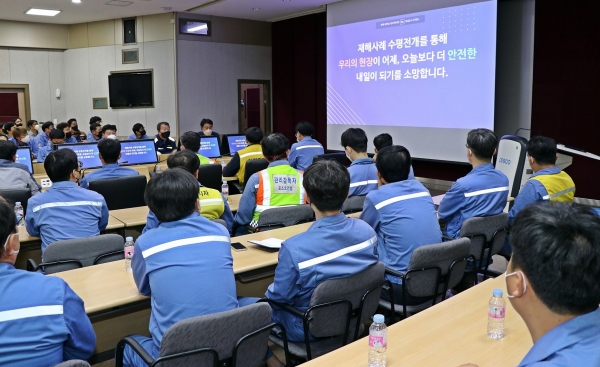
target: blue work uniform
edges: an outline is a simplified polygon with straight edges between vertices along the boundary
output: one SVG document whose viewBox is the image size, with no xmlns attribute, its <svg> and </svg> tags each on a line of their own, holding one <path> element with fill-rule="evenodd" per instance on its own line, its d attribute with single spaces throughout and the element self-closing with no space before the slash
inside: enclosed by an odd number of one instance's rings
<svg viewBox="0 0 600 367">
<path fill-rule="evenodd" d="M 115 163 L 113 164 L 108 164 L 104 166 L 100 169 L 87 174 L 81 179 L 80 183 L 80 187 L 86 189 L 89 187 L 89 182 L 96 180 L 122 177 L 138 175 L 139 174 L 136 170 L 129 168 L 121 167 Z"/>
<path fill-rule="evenodd" d="M 88 132 L 87 135 L 87 142 L 98 142 L 103 139 L 101 134 L 98 138 L 95 138 L 91 132 Z"/>
<path fill-rule="evenodd" d="M 311 165 L 315 156 L 324 154 L 324 150 L 322 145 L 316 140 L 309 136 L 298 142 L 293 144 L 290 151 L 288 158 L 289 163 L 291 167 L 298 169 L 296 170 L 304 171 Z"/>
<path fill-rule="evenodd" d="M 237 308 L 236 287 L 232 265 L 233 261 L 231 252 L 229 232 L 223 226 L 200 216 L 196 212 L 178 221 L 162 223 L 158 227 L 143 234 L 136 240 L 132 262 L 132 269 L 135 282 L 140 293 L 151 297 L 151 312 L 149 330 L 152 338 L 134 336 L 155 359 L 158 355 L 163 335 L 170 326 L 181 320 L 193 317 L 221 312 Z M 147 366 L 144 362 L 132 352 L 131 348 L 125 347 L 125 366 Z"/>
<path fill-rule="evenodd" d="M 518 366 L 519 367 L 559 367 L 582 366 L 600 366 L 600 308 L 583 315 L 578 316 L 555 327 L 548 332 L 539 339 L 530 350 Z"/>
<path fill-rule="evenodd" d="M 69 139 L 65 138 L 65 144 L 69 144 L 76 143 L 78 142 L 76 138 L 73 136 L 72 135 Z"/>
<path fill-rule="evenodd" d="M 266 295 L 268 299 L 281 303 L 290 305 L 302 311 L 308 309 L 311 297 L 316 287 L 322 282 L 329 279 L 344 278 L 358 273 L 379 261 L 374 251 L 377 238 L 374 230 L 361 220 L 348 218 L 343 214 L 338 214 L 320 219 L 313 223 L 306 232 L 294 236 L 283 242 L 278 257 L 278 264 L 275 272 L 274 281 L 268 288 Z M 289 341 L 304 341 L 304 335 L 302 318 L 279 309 L 275 308 L 272 315 L 273 321 L 283 323 Z"/>
<path fill-rule="evenodd" d="M 75 359 L 87 360 L 92 354 L 95 347 L 96 337 L 90 321 L 85 312 L 83 302 L 62 279 L 16 269 L 10 263 L 0 263 L 0 292 L 2 299 L 0 306 L 0 365 L 7 367 L 14 366 L 53 366 L 66 360 Z"/>
<path fill-rule="evenodd" d="M 418 180 L 406 180 L 384 185 L 377 190 L 372 191 L 367 195 L 360 218 L 369 224 L 375 231 L 378 237 L 377 252 L 380 260 L 389 268 L 398 272 L 405 273 L 408 269 L 409 262 L 414 250 L 422 246 L 441 242 L 441 232 L 434 205 L 429 192 Z M 401 280 L 396 277 L 387 275 L 388 280 L 401 285 Z"/>
<path fill-rule="evenodd" d="M 231 232 L 233 227 L 234 219 L 233 215 L 228 204 L 227 200 L 224 195 L 221 194 L 224 204 L 224 210 L 220 218 L 226 222 L 228 231 Z M 142 235 L 146 232 L 159 226 L 160 222 L 154 213 L 150 209 L 147 219 L 146 225 L 142 231 Z M 202 186 L 199 182 L 199 187 L 203 187 Z"/>
<path fill-rule="evenodd" d="M 49 136 L 44 132 L 40 132 L 31 142 L 32 153 L 36 155 L 37 155 L 39 149 L 43 147 L 47 146 L 50 141 Z"/>
<path fill-rule="evenodd" d="M 144 135 L 139 139 L 138 139 L 135 133 L 130 135 L 125 139 L 128 140 L 135 140 L 148 139 L 150 138 L 146 135 Z"/>
<path fill-rule="evenodd" d="M 451 238 L 458 238 L 463 222 L 469 218 L 490 216 L 502 213 L 507 204 L 507 200 L 509 192 L 509 182 L 507 177 L 500 171 L 495 169 L 491 163 L 486 163 L 472 169 L 470 173 L 456 181 L 445 195 L 438 208 L 438 217 L 446 222 L 445 235 Z"/>
<path fill-rule="evenodd" d="M 213 131 L 212 131 L 210 136 L 212 137 L 216 137 L 219 144 L 221 143 L 220 140 L 220 134 Z M 200 131 L 197 133 L 199 137 L 205 137 L 208 135 L 205 135 L 203 131 Z"/>
<path fill-rule="evenodd" d="M 29 198 L 25 220 L 27 232 L 33 236 L 41 237 L 42 247 L 42 256 L 47 246 L 56 241 L 96 236 L 105 229 L 108 223 L 108 209 L 103 196 L 95 192 L 80 188 L 76 183 L 69 181 L 55 182 L 46 192 Z"/>
<path fill-rule="evenodd" d="M 18 147 L 19 145 L 18 141 L 13 137 L 10 137 L 9 136 L 8 141 L 13 143 L 14 144 Z"/>
<path fill-rule="evenodd" d="M 39 147 L 39 148 L 36 155 L 38 164 L 39 163 L 43 163 L 45 159 L 54 149 L 53 145 L 51 141 L 47 141 L 49 142 L 44 146 Z"/>
<path fill-rule="evenodd" d="M 356 196 L 363 196 L 373 190 L 377 190 L 378 186 L 378 179 L 376 166 L 372 158 L 361 158 L 354 160 L 348 168 L 350 175 L 350 184 L 349 197 Z"/>
<path fill-rule="evenodd" d="M 0 189 L 5 190 L 20 188 L 28 188 L 32 196 L 41 193 L 41 188 L 36 181 L 30 172 L 28 167 L 22 164 L 3 159 L 0 159 Z"/>
<path fill-rule="evenodd" d="M 177 150 L 175 140 L 171 137 L 165 140 L 161 139 L 158 134 L 155 137 L 154 142 L 156 151 L 162 154 L 169 154 Z"/>
</svg>

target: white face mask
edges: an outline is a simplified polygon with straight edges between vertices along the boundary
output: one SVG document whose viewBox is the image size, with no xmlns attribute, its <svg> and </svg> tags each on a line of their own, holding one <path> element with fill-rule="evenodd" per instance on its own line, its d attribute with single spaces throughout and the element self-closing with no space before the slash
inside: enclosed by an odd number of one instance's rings
<svg viewBox="0 0 600 367">
<path fill-rule="evenodd" d="M 108 134 L 107 139 L 117 140 L 117 136 L 112 134 L 110 135 L 109 136 Z"/>
<path fill-rule="evenodd" d="M 212 130 L 210 129 L 206 129 L 205 131 L 204 129 L 204 133 L 206 136 L 210 136 L 212 134 Z"/>
<path fill-rule="evenodd" d="M 30 141 L 30 136 L 28 135 L 26 136 L 20 140 L 24 143 L 29 143 Z"/>
<path fill-rule="evenodd" d="M 38 132 L 41 133 L 43 131 L 41 126 L 40 125 L 36 125 L 36 127 L 35 127 Z"/>
</svg>

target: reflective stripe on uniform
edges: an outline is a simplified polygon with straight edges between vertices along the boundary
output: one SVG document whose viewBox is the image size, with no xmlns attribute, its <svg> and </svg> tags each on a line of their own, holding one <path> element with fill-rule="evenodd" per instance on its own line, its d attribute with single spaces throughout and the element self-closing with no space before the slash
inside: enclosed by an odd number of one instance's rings
<svg viewBox="0 0 600 367">
<path fill-rule="evenodd" d="M 73 202 L 59 202 L 47 203 L 39 205 L 33 208 L 33 212 L 36 212 L 43 209 L 54 207 L 63 207 L 80 206 L 89 205 L 94 206 L 98 206 L 102 207 L 102 202 L 90 201 L 75 201 Z"/>
<path fill-rule="evenodd" d="M 416 198 L 421 197 L 430 196 L 430 192 L 418 192 L 420 193 L 416 193 L 405 195 L 394 197 L 383 201 L 376 205 L 374 207 L 378 210 L 390 204 L 396 203 L 397 202 Z"/>
<path fill-rule="evenodd" d="M 371 184 L 378 184 L 378 181 L 376 180 L 368 180 L 366 181 L 361 181 L 353 183 L 350 184 L 350 188 L 361 186 L 363 186 Z"/>
<path fill-rule="evenodd" d="M 320 145 L 307 145 L 305 146 L 297 147 L 296 150 L 300 150 L 308 148 L 322 148 L 322 146 Z"/>
<path fill-rule="evenodd" d="M 262 152 L 249 152 L 251 153 L 246 153 L 240 156 L 240 159 L 243 158 L 250 156 L 256 155 L 261 157 L 262 159 L 263 155 Z"/>
<path fill-rule="evenodd" d="M 230 238 L 227 236 L 197 236 L 199 237 L 186 238 L 168 242 L 160 245 L 155 246 L 146 250 L 142 251 L 142 257 L 147 258 L 155 254 L 171 249 L 184 246 L 203 243 L 210 242 L 225 242 L 230 243 Z"/>
<path fill-rule="evenodd" d="M 550 200 L 559 196 L 561 196 L 567 194 L 576 190 L 575 186 L 550 195 L 548 195 L 545 196 L 541 199 L 546 200 Z"/>
<path fill-rule="evenodd" d="M 509 190 L 509 189 L 508 185 L 507 187 L 500 187 L 487 189 L 466 193 L 463 195 L 466 197 L 470 197 L 482 195 L 492 193 L 507 191 Z"/>
<path fill-rule="evenodd" d="M 373 245 L 377 240 L 376 236 L 368 240 L 361 243 L 344 248 L 325 255 L 320 256 L 315 258 L 297 263 L 300 270 L 325 262 L 329 261 L 350 253 L 358 251 L 365 248 Z"/>
<path fill-rule="evenodd" d="M 0 322 L 5 322 L 34 317 L 46 316 L 55 315 L 63 315 L 63 305 L 46 305 L 44 306 L 38 306 L 16 309 L 4 311 L 0 312 Z"/>
</svg>

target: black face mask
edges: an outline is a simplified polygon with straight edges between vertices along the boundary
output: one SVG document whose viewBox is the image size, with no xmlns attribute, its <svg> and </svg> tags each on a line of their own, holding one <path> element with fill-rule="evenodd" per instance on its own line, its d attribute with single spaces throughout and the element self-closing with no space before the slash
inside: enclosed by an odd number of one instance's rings
<svg viewBox="0 0 600 367">
<path fill-rule="evenodd" d="M 72 134 L 73 133 L 69 132 L 67 133 L 66 134 L 66 139 L 70 139 L 72 135 Z"/>
<path fill-rule="evenodd" d="M 168 139 L 170 136 L 170 131 L 165 131 L 167 132 L 163 132 L 160 134 L 163 139 Z"/>
<path fill-rule="evenodd" d="M 139 131 L 140 135 L 142 136 L 146 135 L 146 130 L 143 129 Z"/>
<path fill-rule="evenodd" d="M 78 125 L 75 125 L 71 127 L 71 129 L 78 130 Z"/>
<path fill-rule="evenodd" d="M 22 123 L 20 123 L 16 124 L 17 127 L 21 127 L 22 125 Z"/>
</svg>

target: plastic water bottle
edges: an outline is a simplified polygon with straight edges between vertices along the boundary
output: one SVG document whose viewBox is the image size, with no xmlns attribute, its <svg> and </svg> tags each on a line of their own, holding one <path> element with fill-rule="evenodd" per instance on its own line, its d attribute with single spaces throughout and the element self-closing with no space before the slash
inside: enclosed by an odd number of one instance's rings
<svg viewBox="0 0 600 367">
<path fill-rule="evenodd" d="M 222 187 L 221 190 L 222 194 L 227 198 L 229 194 L 229 187 L 227 181 L 223 181 Z"/>
<path fill-rule="evenodd" d="M 155 169 L 155 173 L 158 174 L 160 174 L 162 171 L 162 169 L 160 165 L 157 165 Z"/>
<path fill-rule="evenodd" d="M 125 267 L 126 271 L 131 273 L 132 271 L 131 264 L 131 260 L 133 256 L 134 252 L 134 246 L 133 237 L 126 237 L 126 241 L 124 245 L 125 263 Z"/>
<path fill-rule="evenodd" d="M 492 338 L 497 339 L 503 338 L 504 334 L 504 321 L 505 317 L 506 303 L 503 297 L 503 291 L 500 289 L 494 289 L 493 294 L 489 302 L 488 317 L 488 326 L 487 330 L 488 336 Z"/>
<path fill-rule="evenodd" d="M 224 170 L 226 166 L 226 164 L 224 158 L 221 158 L 221 165 Z"/>
<path fill-rule="evenodd" d="M 23 226 L 24 224 L 24 210 L 22 204 L 21 206 L 21 202 L 16 202 L 14 209 L 14 211 L 17 221 L 17 226 Z"/>
<path fill-rule="evenodd" d="M 369 332 L 369 346 L 368 367 L 386 367 L 387 334 L 387 329 L 384 320 L 384 316 L 380 314 L 376 314 L 373 318 L 374 321 L 370 327 Z"/>
</svg>

